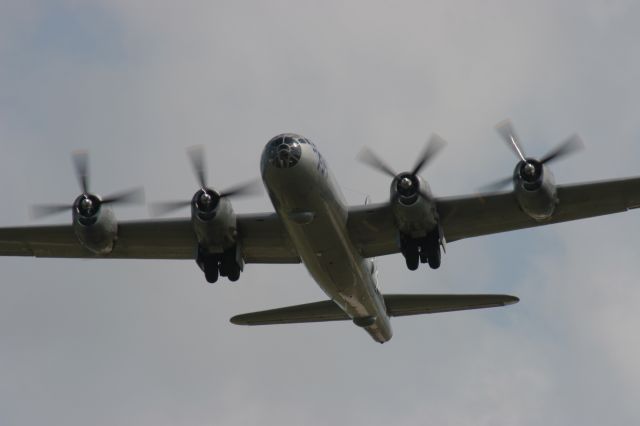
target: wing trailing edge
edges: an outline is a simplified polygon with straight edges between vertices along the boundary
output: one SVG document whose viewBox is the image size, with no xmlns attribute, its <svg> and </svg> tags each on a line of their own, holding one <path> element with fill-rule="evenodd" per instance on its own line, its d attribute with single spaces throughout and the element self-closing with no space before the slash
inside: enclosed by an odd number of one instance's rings
<svg viewBox="0 0 640 426">
<path fill-rule="evenodd" d="M 409 294 L 405 295 L 384 295 L 388 315 L 392 317 L 457 311 L 505 306 L 516 303 L 520 300 L 516 297 L 507 295 L 414 295 Z M 304 304 L 238 315 L 231 318 L 231 323 L 239 325 L 263 325 L 320 322 L 347 320 L 352 319 L 331 300 Z"/>
</svg>

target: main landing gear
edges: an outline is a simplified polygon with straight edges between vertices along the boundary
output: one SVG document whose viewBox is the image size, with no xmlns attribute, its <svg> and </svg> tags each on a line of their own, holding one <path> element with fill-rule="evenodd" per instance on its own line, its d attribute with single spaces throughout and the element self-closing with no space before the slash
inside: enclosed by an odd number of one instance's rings
<svg viewBox="0 0 640 426">
<path fill-rule="evenodd" d="M 434 231 L 421 238 L 413 238 L 401 235 L 401 251 L 406 260 L 406 264 L 409 270 L 416 270 L 420 263 L 428 263 L 432 269 L 438 269 L 441 263 L 441 249 L 439 232 Z"/>
<path fill-rule="evenodd" d="M 207 282 L 212 283 L 218 282 L 219 276 L 226 277 L 233 282 L 237 281 L 243 268 L 242 264 L 236 260 L 236 248 L 234 247 L 224 251 L 223 253 L 209 253 L 199 247 L 197 260 L 196 261 L 198 265 L 204 273 Z"/>
</svg>

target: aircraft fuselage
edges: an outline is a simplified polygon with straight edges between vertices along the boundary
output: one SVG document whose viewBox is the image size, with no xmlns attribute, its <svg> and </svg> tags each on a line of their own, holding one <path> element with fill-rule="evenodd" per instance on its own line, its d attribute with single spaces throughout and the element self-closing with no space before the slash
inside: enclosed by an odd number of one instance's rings
<svg viewBox="0 0 640 426">
<path fill-rule="evenodd" d="M 311 275 L 325 293 L 344 311 L 352 318 L 355 324 L 363 328 L 377 341 L 382 343 L 392 338 L 392 331 L 383 298 L 378 289 L 375 264 L 360 254 L 350 239 L 347 229 L 348 211 L 343 197 L 321 154 L 311 142 L 295 134 L 285 134 L 274 137 L 267 145 L 263 153 L 261 164 L 262 178 L 270 198 L 302 261 Z"/>
</svg>

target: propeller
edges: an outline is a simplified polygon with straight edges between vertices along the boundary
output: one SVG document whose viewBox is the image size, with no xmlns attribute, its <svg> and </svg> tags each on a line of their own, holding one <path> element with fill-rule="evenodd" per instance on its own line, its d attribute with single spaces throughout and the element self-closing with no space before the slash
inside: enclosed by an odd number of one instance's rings
<svg viewBox="0 0 640 426">
<path fill-rule="evenodd" d="M 211 211 L 217 207 L 219 200 L 226 197 L 238 197 L 252 195 L 258 193 L 259 189 L 258 182 L 254 180 L 236 185 L 219 192 L 212 190 L 207 183 L 207 171 L 205 161 L 205 153 L 204 146 L 200 145 L 187 148 L 187 154 L 197 181 L 200 187 L 192 200 L 182 201 L 157 202 L 149 205 L 149 209 L 152 216 L 158 216 L 165 215 L 185 207 L 189 207 L 194 200 L 197 204 L 199 209 L 206 211 Z"/>
<path fill-rule="evenodd" d="M 116 193 L 106 197 L 102 198 L 90 192 L 89 185 L 89 170 L 88 153 L 85 151 L 75 151 L 72 155 L 72 161 L 82 194 L 77 198 L 73 204 L 44 204 L 31 206 L 31 218 L 37 219 L 60 213 L 72 209 L 77 206 L 79 213 L 84 216 L 89 217 L 99 210 L 100 206 L 104 204 L 139 204 L 144 202 L 144 190 L 140 187 Z"/>
<path fill-rule="evenodd" d="M 551 163 L 564 157 L 576 152 L 584 147 L 582 140 L 577 134 L 572 135 L 563 141 L 541 158 L 539 160 L 526 157 L 526 156 L 511 121 L 507 119 L 496 125 L 496 130 L 502 137 L 518 158 L 522 164 L 521 169 L 521 174 L 523 179 L 533 181 L 538 177 L 543 165 Z M 502 189 L 512 181 L 512 177 L 508 177 L 489 184 L 482 187 L 481 190 L 486 191 L 496 191 Z"/>
<path fill-rule="evenodd" d="M 415 193 L 416 190 L 426 197 L 419 186 L 417 176 L 433 159 L 442 150 L 446 144 L 445 140 L 436 134 L 433 134 L 424 147 L 417 158 L 413 168 L 410 172 L 398 174 L 369 148 L 364 148 L 358 156 L 358 159 L 376 170 L 389 176 L 394 179 L 398 176 L 398 191 L 404 195 L 409 196 Z"/>
</svg>

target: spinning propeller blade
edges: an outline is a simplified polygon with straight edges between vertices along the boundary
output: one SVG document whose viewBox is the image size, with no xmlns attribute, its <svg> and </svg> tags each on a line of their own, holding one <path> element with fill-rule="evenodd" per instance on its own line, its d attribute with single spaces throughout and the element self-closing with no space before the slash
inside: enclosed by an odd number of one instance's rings
<svg viewBox="0 0 640 426">
<path fill-rule="evenodd" d="M 446 141 L 436 134 L 433 134 L 421 153 L 417 160 L 415 165 L 411 173 L 413 176 L 418 175 L 423 168 L 443 149 L 446 144 Z"/>
<path fill-rule="evenodd" d="M 433 134 L 428 141 L 418 156 L 412 170 L 407 173 L 398 174 L 369 148 L 364 148 L 358 156 L 358 159 L 365 164 L 395 179 L 397 178 L 404 191 L 415 191 L 425 198 L 429 198 L 422 185 L 418 185 L 419 180 L 418 175 L 433 159 L 444 147 L 446 143 L 439 135 Z"/>
<path fill-rule="evenodd" d="M 576 134 L 574 134 L 561 143 L 555 148 L 545 155 L 540 161 L 540 162 L 544 164 L 549 163 L 556 160 L 580 150 L 584 148 L 584 144 L 581 138 Z"/>
<path fill-rule="evenodd" d="M 495 127 L 497 131 L 503 138 L 507 144 L 521 161 L 526 161 L 525 155 L 523 150 L 520 145 L 519 139 L 515 132 L 512 123 L 509 119 L 507 119 L 499 123 Z"/>
<path fill-rule="evenodd" d="M 433 134 L 419 155 L 413 168 L 409 175 L 415 176 L 419 174 L 428 164 L 442 149 L 446 145 L 446 141 L 436 134 Z M 363 163 L 371 167 L 376 170 L 389 176 L 395 178 L 398 174 L 369 148 L 365 147 L 358 155 L 358 159 Z"/>
<path fill-rule="evenodd" d="M 31 206 L 30 211 L 30 218 L 33 220 L 41 219 L 42 218 L 60 213 L 71 209 L 73 205 L 65 204 L 47 204 L 43 205 L 35 205 Z"/>
<path fill-rule="evenodd" d="M 207 188 L 207 176 L 205 158 L 205 150 L 203 145 L 195 145 L 187 149 L 187 154 L 190 160 L 194 174 L 195 174 L 197 181 L 201 188 L 203 189 Z"/>
<path fill-rule="evenodd" d="M 572 135 L 553 149 L 538 161 L 541 164 L 545 164 L 550 163 L 575 152 L 583 148 L 584 144 L 578 135 Z M 522 162 L 528 167 L 531 160 L 526 158 L 519 139 L 510 120 L 507 119 L 499 123 L 496 127 L 497 132 L 501 135 L 507 144 Z M 509 177 L 497 181 L 479 188 L 480 192 L 491 191 L 497 191 L 502 189 L 508 185 L 513 179 Z"/>
<path fill-rule="evenodd" d="M 257 180 L 251 180 L 251 181 L 236 185 L 228 188 L 220 192 L 220 197 L 240 197 L 254 195 L 258 194 L 260 192 L 260 188 L 259 184 Z"/>
<path fill-rule="evenodd" d="M 391 177 L 395 177 L 397 173 L 382 160 L 369 148 L 365 147 L 358 155 L 358 159 L 363 163 L 368 165 L 374 169 Z"/>
<path fill-rule="evenodd" d="M 90 180 L 88 151 L 79 150 L 72 153 L 72 161 L 82 194 L 80 195 L 88 197 L 94 195 L 90 193 L 89 184 Z M 100 204 L 139 204 L 144 202 L 144 191 L 142 187 L 114 194 L 101 200 Z M 31 218 L 37 219 L 63 212 L 73 208 L 73 204 L 45 204 L 41 205 L 35 205 L 31 207 Z"/>
<path fill-rule="evenodd" d="M 138 187 L 129 190 L 116 193 L 102 199 L 102 204 L 143 204 L 145 199 L 144 190 L 142 187 Z"/>
<path fill-rule="evenodd" d="M 72 159 L 75 169 L 77 178 L 81 189 L 84 194 L 89 194 L 88 154 L 88 152 L 83 150 L 77 150 L 72 153 Z"/>
<path fill-rule="evenodd" d="M 187 154 L 189 159 L 195 176 L 201 190 L 206 192 L 210 189 L 207 184 L 207 175 L 205 159 L 205 150 L 203 145 L 198 145 L 187 148 Z M 256 180 L 233 186 L 219 193 L 219 198 L 230 197 L 239 197 L 253 195 L 259 193 L 259 186 Z M 151 216 L 158 216 L 165 215 L 180 209 L 191 205 L 191 200 L 187 201 L 174 201 L 150 203 L 149 209 Z"/>
</svg>

